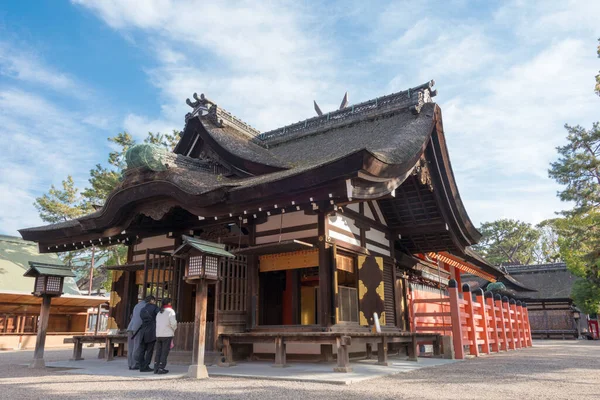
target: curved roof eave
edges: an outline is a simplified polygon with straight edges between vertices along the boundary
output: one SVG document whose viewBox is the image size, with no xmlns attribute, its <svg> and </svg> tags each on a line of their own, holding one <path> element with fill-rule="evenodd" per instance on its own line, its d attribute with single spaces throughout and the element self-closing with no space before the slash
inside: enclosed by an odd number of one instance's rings
<svg viewBox="0 0 600 400">
<path fill-rule="evenodd" d="M 440 182 L 447 200 L 448 210 L 453 217 L 451 222 L 455 225 L 458 231 L 461 235 L 460 239 L 464 244 L 465 248 L 478 242 L 481 237 L 481 233 L 477 230 L 468 215 L 459 193 L 449 157 L 448 149 L 446 145 L 444 132 L 442 122 L 441 110 L 436 104 L 435 111 L 435 131 L 431 138 L 432 145 L 431 150 L 433 157 L 436 161 L 441 182 Z"/>
</svg>

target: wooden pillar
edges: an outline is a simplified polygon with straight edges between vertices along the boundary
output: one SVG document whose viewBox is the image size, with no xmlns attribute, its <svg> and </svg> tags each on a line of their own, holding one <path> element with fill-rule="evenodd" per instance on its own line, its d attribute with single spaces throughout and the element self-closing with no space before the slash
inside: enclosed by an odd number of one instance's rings
<svg viewBox="0 0 600 400">
<path fill-rule="evenodd" d="M 188 374 L 191 378 L 200 379 L 204 379 L 208 378 L 208 373 L 204 361 L 205 347 L 206 325 L 207 299 L 207 295 L 208 285 L 206 279 L 201 279 L 196 284 L 195 315 L 193 350 L 193 358 L 192 365 L 189 366 Z"/>
<path fill-rule="evenodd" d="M 471 290 L 469 284 L 464 284 L 462 288 L 465 304 L 465 308 L 467 320 L 468 334 L 470 354 L 474 356 L 479 356 L 479 350 L 477 340 L 477 333 L 475 319 L 475 311 L 473 306 L 473 302 Z"/>
<path fill-rule="evenodd" d="M 98 333 L 100 320 L 101 314 L 102 306 L 101 304 L 97 306 L 96 322 L 95 325 L 94 334 L 97 335 Z"/>
<path fill-rule="evenodd" d="M 319 263 L 319 301 L 320 305 L 319 312 L 319 322 L 322 327 L 330 327 L 332 324 L 331 314 L 332 302 L 331 284 L 332 280 L 332 263 L 330 250 L 327 246 L 326 238 L 328 218 L 326 212 L 320 210 L 318 213 L 318 241 Z"/>
<path fill-rule="evenodd" d="M 481 321 L 482 335 L 484 343 L 482 345 L 482 352 L 486 354 L 490 354 L 490 343 L 489 339 L 490 335 L 489 333 L 488 318 L 487 306 L 484 298 L 484 294 L 481 288 L 477 290 L 476 295 L 477 302 L 479 306 Z"/>
<path fill-rule="evenodd" d="M 502 300 L 505 314 L 506 329 L 508 334 L 507 336 L 508 346 L 509 350 L 515 350 L 516 346 L 513 327 L 513 320 L 509 303 L 509 300 L 507 296 L 504 296 Z"/>
<path fill-rule="evenodd" d="M 451 279 L 448 285 L 448 289 L 450 301 L 450 307 L 452 331 L 452 337 L 454 352 L 456 359 L 464 359 L 464 348 L 462 326 L 461 320 L 460 301 L 458 291 L 457 280 Z"/>
<path fill-rule="evenodd" d="M 351 344 L 351 336 L 342 336 L 336 338 L 337 352 L 337 365 L 334 369 L 334 372 L 352 372 L 349 361 L 349 347 Z"/>
<path fill-rule="evenodd" d="M 253 255 L 248 255 L 247 258 L 247 294 L 246 292 L 247 314 L 246 327 L 248 330 L 256 327 L 258 322 L 259 288 L 259 269 L 257 256 Z M 247 226 L 249 232 L 248 237 L 250 246 L 255 245 L 256 229 L 256 225 L 252 223 Z"/>
<path fill-rule="evenodd" d="M 51 298 L 49 295 L 44 294 L 42 297 L 42 303 L 40 313 L 40 322 L 37 334 L 36 345 L 33 360 L 29 367 L 32 368 L 45 368 L 44 354 L 44 350 L 49 317 L 50 312 Z"/>
<path fill-rule="evenodd" d="M 378 343 L 377 348 L 378 361 L 377 364 L 380 365 L 387 366 L 389 365 L 388 360 L 388 338 L 384 336 L 383 336 Z"/>
<path fill-rule="evenodd" d="M 520 300 L 516 302 L 517 317 L 519 330 L 519 340 L 521 347 L 521 348 L 526 347 L 527 347 L 525 335 L 525 328 L 523 316 L 523 310 L 522 303 Z"/>
<path fill-rule="evenodd" d="M 499 324 L 499 337 L 500 343 L 499 350 L 506 351 L 508 350 L 508 344 L 507 337 L 508 339 L 506 328 L 506 324 L 503 305 L 502 298 L 500 294 L 494 294 L 494 300 L 495 308 L 498 315 L 497 320 L 498 318 Z"/>
<path fill-rule="evenodd" d="M 491 351 L 495 352 L 499 352 L 499 346 L 498 323 L 496 309 L 494 301 L 492 292 L 489 291 L 485 293 L 485 301 L 488 308 L 489 314 L 491 318 L 488 325 L 491 341 Z"/>
<path fill-rule="evenodd" d="M 531 347 L 532 347 L 532 334 L 531 330 L 529 317 L 528 312 L 527 304 L 525 303 L 523 304 L 525 316 L 525 321 L 527 330 L 527 334 L 528 346 Z"/>
<path fill-rule="evenodd" d="M 520 330 L 518 320 L 518 315 L 516 306 L 516 302 L 514 299 L 510 299 L 509 303 L 509 307 L 511 316 L 511 321 L 513 336 L 514 343 L 516 348 L 521 348 L 520 337 Z"/>
<path fill-rule="evenodd" d="M 286 367 L 286 344 L 284 338 L 280 336 L 275 337 L 275 363 L 271 366 L 276 367 L 282 367 L 280 368 Z"/>
<path fill-rule="evenodd" d="M 16 319 L 17 317 L 16 328 L 14 332 L 15 333 L 19 333 L 21 328 L 22 320 L 22 316 L 17 314 Z"/>
</svg>

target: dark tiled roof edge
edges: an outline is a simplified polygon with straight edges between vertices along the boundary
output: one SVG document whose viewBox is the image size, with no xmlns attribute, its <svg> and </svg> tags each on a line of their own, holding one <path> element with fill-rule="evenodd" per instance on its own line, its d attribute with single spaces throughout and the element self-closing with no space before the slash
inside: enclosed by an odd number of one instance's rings
<svg viewBox="0 0 600 400">
<path fill-rule="evenodd" d="M 424 103 L 431 102 L 431 98 L 435 97 L 437 92 L 431 89 L 435 83 L 433 80 L 421 85 L 399 92 L 383 96 L 315 117 L 308 119 L 257 135 L 254 141 L 258 144 L 268 147 L 293 139 L 321 131 L 328 128 L 356 122 L 371 115 L 408 108 L 415 114 L 419 112 Z"/>
</svg>

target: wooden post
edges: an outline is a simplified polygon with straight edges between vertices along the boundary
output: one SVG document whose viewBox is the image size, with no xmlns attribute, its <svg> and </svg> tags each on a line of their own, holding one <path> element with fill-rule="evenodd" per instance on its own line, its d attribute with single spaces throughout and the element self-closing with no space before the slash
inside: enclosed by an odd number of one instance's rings
<svg viewBox="0 0 600 400">
<path fill-rule="evenodd" d="M 98 308 L 96 316 L 97 317 L 95 326 L 94 333 L 96 335 L 98 335 L 99 325 L 101 314 L 101 304 L 97 306 Z"/>
<path fill-rule="evenodd" d="M 40 313 L 40 323 L 38 329 L 36 343 L 33 360 L 29 366 L 31 368 L 45 368 L 44 354 L 44 350 L 49 317 L 50 312 L 51 298 L 49 295 L 45 294 L 42 297 L 42 303 Z"/>
<path fill-rule="evenodd" d="M 378 361 L 377 363 L 378 365 L 387 366 L 389 365 L 388 360 L 388 341 L 387 337 L 384 336 L 383 335 L 378 343 L 377 348 Z"/>
<path fill-rule="evenodd" d="M 366 358 L 367 360 L 372 359 L 372 344 L 370 343 L 366 343 Z"/>
<path fill-rule="evenodd" d="M 286 363 L 286 345 L 283 337 L 277 336 L 275 339 L 275 363 L 271 366 L 278 367 L 282 368 L 287 366 Z"/>
<path fill-rule="evenodd" d="M 451 279 L 448 285 L 448 289 L 450 301 L 450 307 L 452 331 L 452 339 L 454 348 L 454 352 L 456 359 L 464 359 L 464 349 L 462 328 L 460 306 L 460 301 L 458 291 L 457 280 Z"/>
<path fill-rule="evenodd" d="M 91 295 L 93 290 L 94 266 L 95 268 L 95 246 L 92 246 L 91 263 L 90 270 L 89 275 L 90 273 L 88 290 L 88 295 Z"/>
<path fill-rule="evenodd" d="M 206 325 L 207 299 L 207 291 L 208 287 L 206 279 L 201 279 L 196 284 L 195 318 L 193 349 L 193 363 L 188 370 L 188 376 L 197 379 L 204 379 L 208 378 L 208 373 L 204 361 L 205 347 Z"/>
<path fill-rule="evenodd" d="M 72 358 L 71 357 L 70 361 L 76 361 L 83 360 L 82 355 L 82 343 L 80 338 L 76 337 L 73 338 L 74 344 Z M 106 348 L 105 351 L 106 353 Z"/>
<path fill-rule="evenodd" d="M 503 308 L 505 313 L 505 317 L 507 325 L 508 339 L 508 348 L 511 350 L 515 350 L 516 346 L 513 327 L 512 322 L 513 320 L 509 303 L 509 300 L 507 296 L 504 296 L 502 300 L 503 304 Z"/>
<path fill-rule="evenodd" d="M 527 305 L 526 303 L 523 303 L 524 323 L 525 323 L 526 331 L 526 339 L 527 345 L 528 347 L 532 347 L 532 338 L 531 329 L 530 325 L 528 312 Z"/>
<path fill-rule="evenodd" d="M 486 354 L 490 354 L 491 353 L 490 349 L 488 315 L 487 306 L 484 298 L 484 294 L 483 289 L 479 288 L 476 293 L 477 304 L 479 302 L 481 321 L 480 328 L 483 328 L 482 335 L 484 343 L 482 345 L 482 352 Z"/>
<path fill-rule="evenodd" d="M 464 300 L 466 302 L 465 307 L 467 322 L 469 346 L 470 355 L 479 356 L 479 350 L 477 340 L 477 335 L 475 319 L 475 313 L 473 305 L 473 301 L 471 291 L 469 284 L 464 284 L 462 288 Z"/>
<path fill-rule="evenodd" d="M 325 211 L 319 210 L 318 215 L 318 235 L 319 269 L 319 301 L 320 305 L 319 312 L 319 320 L 322 327 L 327 328 L 331 326 L 331 321 L 332 295 L 331 291 L 332 269 L 332 263 L 330 255 L 330 250 L 327 246 L 326 238 L 327 236 L 327 231 L 328 217 Z"/>
<path fill-rule="evenodd" d="M 497 319 L 499 322 L 499 336 L 500 344 L 499 349 L 503 351 L 508 351 L 508 346 L 507 337 L 506 324 L 502 299 L 502 296 L 499 294 L 495 294 L 494 297 L 495 308 L 498 315 Z"/>
<path fill-rule="evenodd" d="M 349 362 L 349 347 L 351 344 L 351 336 L 342 336 L 336 338 L 337 350 L 337 365 L 338 366 L 334 367 L 334 372 L 352 372 Z"/>
<path fill-rule="evenodd" d="M 249 330 L 256 327 L 258 323 L 259 285 L 259 279 L 258 260 L 256 255 L 247 255 L 247 283 L 246 304 L 247 310 L 246 329 Z M 255 245 L 256 231 L 256 224 L 250 222 L 247 226 L 248 230 L 248 235 L 249 245 L 251 246 Z"/>
<path fill-rule="evenodd" d="M 519 333 L 519 337 L 520 343 L 522 348 L 527 347 L 527 344 L 525 334 L 525 328 L 523 310 L 522 303 L 519 299 L 519 301 L 517 301 L 516 306 L 518 318 Z"/>
<path fill-rule="evenodd" d="M 21 315 L 17 315 L 16 317 L 17 321 L 16 324 L 16 328 L 14 332 L 15 333 L 19 333 L 20 331 L 21 326 L 21 322 L 22 318 Z"/>
<path fill-rule="evenodd" d="M 516 349 L 521 348 L 520 337 L 520 330 L 518 320 L 517 310 L 516 306 L 516 302 L 514 299 L 510 299 L 509 306 L 510 311 L 511 315 L 512 328 L 513 332 L 513 337 L 515 344 Z"/>
<path fill-rule="evenodd" d="M 491 318 L 488 325 L 489 331 L 491 335 L 491 351 L 495 352 L 499 352 L 499 344 L 498 325 L 498 321 L 496 311 L 495 303 L 493 297 L 493 293 L 489 291 L 485 293 L 485 299 L 489 312 Z"/>
</svg>

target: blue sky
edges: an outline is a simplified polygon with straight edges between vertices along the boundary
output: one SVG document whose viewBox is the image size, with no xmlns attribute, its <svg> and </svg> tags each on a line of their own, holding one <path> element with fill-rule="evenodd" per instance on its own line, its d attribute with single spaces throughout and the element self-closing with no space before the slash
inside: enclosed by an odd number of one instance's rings
<svg viewBox="0 0 600 400">
<path fill-rule="evenodd" d="M 313 116 L 312 99 L 316 99 L 323 110 L 336 109 L 347 90 L 352 104 L 435 79 L 453 166 L 463 200 L 475 224 L 504 217 L 536 223 L 569 206 L 556 199 L 557 185 L 547 177 L 548 164 L 556 158 L 555 147 L 565 141 L 564 123 L 587 126 L 600 118 L 600 100 L 593 92 L 593 79 L 600 67 L 595 51 L 599 31 L 600 2 L 590 1 L 461 1 L 225 2 L 150 0 L 75 0 L 71 2 L 5 2 L 0 9 L 0 233 L 15 234 L 18 228 L 42 224 L 33 205 L 35 198 L 71 173 L 81 189 L 87 184 L 88 170 L 105 161 L 110 148 L 106 138 L 126 129 L 140 140 L 148 131 L 166 132 L 183 127 L 187 99 L 193 92 L 204 93 L 212 100 L 262 131 Z"/>
</svg>

